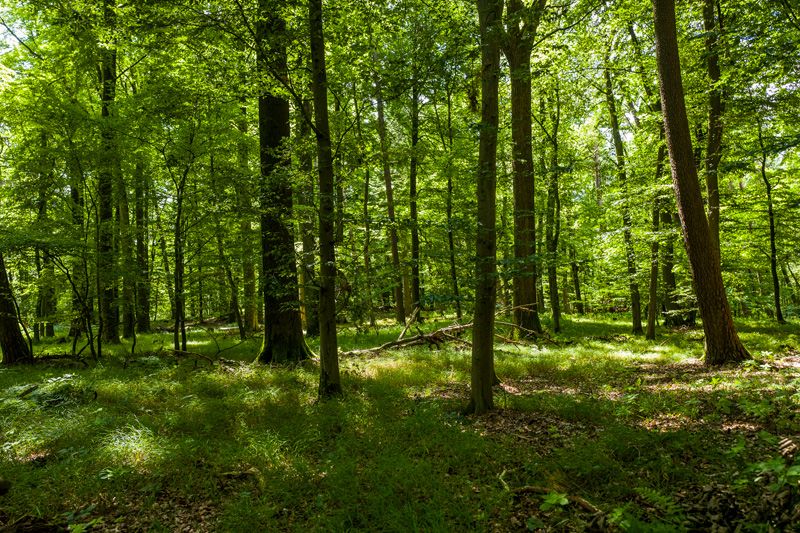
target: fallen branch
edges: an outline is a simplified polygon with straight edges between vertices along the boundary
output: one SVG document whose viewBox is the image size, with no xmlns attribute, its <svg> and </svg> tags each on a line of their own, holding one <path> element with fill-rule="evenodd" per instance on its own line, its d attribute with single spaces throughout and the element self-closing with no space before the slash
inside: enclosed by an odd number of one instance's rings
<svg viewBox="0 0 800 533">
<path fill-rule="evenodd" d="M 589 513 L 595 514 L 602 513 L 599 509 L 586 500 L 578 496 L 568 495 L 566 497 L 569 501 L 578 505 Z M 536 486 L 524 486 L 511 490 L 515 494 L 524 494 L 528 493 L 541 494 L 550 494 L 556 491 L 546 487 Z"/>
<path fill-rule="evenodd" d="M 415 321 L 418 316 L 420 308 L 416 307 L 407 323 L 405 325 L 397 340 L 399 341 L 402 340 L 405 335 L 410 327 Z"/>
<path fill-rule="evenodd" d="M 460 324 L 444 327 L 427 334 L 423 332 L 417 327 L 418 334 L 414 336 L 387 342 L 377 347 L 372 348 L 352 350 L 341 354 L 344 356 L 367 355 L 380 353 L 389 349 L 407 347 L 426 344 L 431 347 L 439 348 L 450 339 L 457 338 L 454 334 L 472 328 L 472 323 L 467 324 Z M 459 340 L 470 345 L 468 341 Z"/>
</svg>

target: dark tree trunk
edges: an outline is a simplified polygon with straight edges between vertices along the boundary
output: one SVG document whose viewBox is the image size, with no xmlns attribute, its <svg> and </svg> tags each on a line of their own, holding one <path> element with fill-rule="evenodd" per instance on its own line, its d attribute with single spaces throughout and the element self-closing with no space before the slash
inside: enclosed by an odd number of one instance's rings
<svg viewBox="0 0 800 533">
<path fill-rule="evenodd" d="M 291 184 L 286 171 L 289 163 L 284 144 L 290 138 L 290 108 L 288 100 L 274 94 L 265 94 L 261 87 L 258 102 L 259 111 L 260 177 L 259 183 L 262 268 L 262 286 L 264 301 L 264 336 L 261 350 L 255 361 L 262 363 L 279 363 L 300 361 L 309 357 L 310 353 L 304 339 L 298 301 L 299 295 L 293 233 L 289 223 L 293 208 Z M 288 71 L 287 63 L 285 22 L 271 12 L 269 0 L 259 0 L 260 16 L 256 31 L 258 71 L 265 76 L 270 71 L 284 79 Z"/>
<path fill-rule="evenodd" d="M 637 334 L 642 334 L 641 298 L 637 278 L 637 270 L 636 259 L 632 237 L 632 221 L 629 202 L 630 196 L 628 186 L 624 150 L 620 130 L 617 110 L 613 90 L 613 84 L 610 69 L 604 68 L 606 96 L 615 151 L 617 171 L 617 175 L 623 190 L 623 200 L 621 206 L 623 221 L 623 233 L 629 282 L 632 319 L 632 333 Z"/>
<path fill-rule="evenodd" d="M 100 50 L 100 60 L 99 73 L 101 109 L 101 149 L 100 166 L 97 176 L 98 227 L 97 242 L 97 272 L 99 291 L 100 323 L 101 338 L 104 343 L 119 343 L 119 330 L 115 307 L 115 291 L 116 283 L 115 274 L 113 211 L 113 190 L 115 161 L 117 156 L 114 130 L 110 120 L 115 100 L 116 86 L 116 49 L 110 46 L 103 46 Z M 104 0 L 104 17 L 106 28 L 110 31 L 115 30 L 116 16 L 114 10 L 114 3 L 110 0 Z"/>
<path fill-rule="evenodd" d="M 764 142 L 763 135 L 763 127 L 759 119 L 758 130 L 758 136 L 761 153 L 760 168 L 760 173 L 766 189 L 770 237 L 770 266 L 772 279 L 776 321 L 781 324 L 786 323 L 782 310 L 780 294 L 780 285 L 778 273 L 778 264 L 776 240 L 776 230 L 774 210 L 772 194 L 772 185 L 768 178 L 766 169 L 767 161 L 767 153 Z"/>
<path fill-rule="evenodd" d="M 462 309 L 456 265 L 453 220 L 453 149 L 454 137 L 452 123 L 452 92 L 449 86 L 447 89 L 447 152 L 447 187 L 446 210 L 450 275 L 456 311 L 457 320 L 462 320 Z"/>
<path fill-rule="evenodd" d="M 133 235 L 130 222 L 130 208 L 127 187 L 118 158 L 115 167 L 115 173 L 116 193 L 119 216 L 119 237 L 121 260 L 123 266 L 122 279 L 122 324 L 123 328 L 122 335 L 126 339 L 131 338 L 135 335 L 136 319 L 135 297 L 137 270 L 134 258 L 133 241 Z"/>
<path fill-rule="evenodd" d="M 560 97 L 558 83 L 556 83 L 554 104 L 556 109 L 551 110 L 552 133 L 546 133 L 551 145 L 551 161 L 549 173 L 546 218 L 545 239 L 547 254 L 548 293 L 549 293 L 552 318 L 552 327 L 554 332 L 561 332 L 561 327 L 560 319 L 561 315 L 557 270 L 558 260 L 558 247 L 561 225 L 561 206 L 559 186 L 560 175 L 559 162 L 559 144 L 558 140 L 560 121 Z M 541 106 L 541 114 L 544 119 L 545 113 L 545 103 L 542 99 Z M 543 156 L 542 158 L 542 168 L 546 169 Z"/>
<path fill-rule="evenodd" d="M 312 66 L 312 81 L 317 148 L 319 183 L 320 287 L 319 301 L 320 339 L 320 377 L 318 395 L 323 398 L 340 395 L 342 391 L 339 372 L 335 293 L 336 273 L 334 229 L 334 179 L 327 97 L 328 91 L 322 11 L 322 0 L 309 0 L 309 20 Z"/>
<path fill-rule="evenodd" d="M 31 351 L 20 330 L 17 310 L 2 252 L 0 254 L 0 349 L 2 353 L 2 364 L 7 365 L 32 362 L 33 358 Z"/>
<path fill-rule="evenodd" d="M 385 120 L 381 78 L 376 76 L 375 86 L 376 90 L 378 127 L 384 181 L 386 194 L 392 266 L 395 279 L 393 288 L 395 303 L 395 315 L 398 323 L 405 323 L 405 311 L 403 284 L 398 243 L 398 236 L 395 218 L 395 209 L 393 197 L 393 188 L 389 157 L 388 141 Z"/>
<path fill-rule="evenodd" d="M 748 359 L 750 355 L 740 341 L 733 322 L 721 274 L 720 261 L 707 220 L 692 152 L 691 139 L 685 104 L 678 49 L 674 0 L 653 0 L 654 12 L 657 60 L 667 143 L 669 150 L 673 181 L 687 254 L 690 264 L 705 335 L 705 364 L 716 365 Z"/>
<path fill-rule="evenodd" d="M 136 328 L 139 333 L 150 333 L 150 313 L 151 309 L 150 296 L 150 274 L 148 245 L 149 239 L 149 231 L 148 227 L 149 219 L 148 209 L 149 201 L 149 181 L 144 172 L 144 167 L 141 162 L 137 162 L 135 168 L 134 184 L 135 204 L 136 246 L 137 281 L 136 286 L 136 309 L 137 313 Z"/>
<path fill-rule="evenodd" d="M 497 276 L 496 271 L 496 158 L 499 117 L 498 91 L 500 68 L 500 29 L 503 0 L 477 0 L 480 25 L 481 69 L 481 121 L 479 154 L 477 174 L 477 219 L 475 309 L 473 321 L 473 337 L 471 371 L 471 400 L 466 412 L 481 414 L 494 408 L 492 390 L 495 379 L 493 349 Z"/>
<path fill-rule="evenodd" d="M 531 97 L 531 74 L 530 57 L 541 14 L 547 0 L 537 0 L 533 6 L 526 8 L 521 0 L 507 0 L 507 43 L 505 55 L 509 63 L 511 82 L 511 114 L 513 154 L 514 236 L 515 271 L 513 278 L 513 303 L 515 323 L 525 331 L 541 333 L 542 329 L 538 313 L 536 287 L 537 283 L 536 246 L 535 184 L 532 145 Z"/>
<path fill-rule="evenodd" d="M 708 131 L 706 139 L 706 156 L 705 163 L 708 210 L 708 222 L 714 246 L 718 249 L 716 254 L 720 255 L 719 242 L 720 198 L 718 180 L 718 171 L 721 158 L 721 153 L 723 130 L 722 116 L 724 111 L 721 89 L 719 85 L 721 75 L 719 63 L 719 44 L 718 39 L 721 28 L 722 20 L 718 21 L 715 13 L 717 5 L 717 0 L 703 0 L 703 12 L 705 39 L 705 52 L 707 71 L 710 84 L 709 89 Z"/>
<path fill-rule="evenodd" d="M 185 235 L 183 211 L 186 181 L 190 169 L 187 165 L 176 183 L 176 213 L 173 228 L 174 256 L 174 277 L 173 275 L 175 304 L 174 313 L 173 346 L 175 350 L 187 351 L 186 325 L 186 297 L 184 289 L 184 272 L 185 268 L 184 255 L 184 239 Z"/>
</svg>

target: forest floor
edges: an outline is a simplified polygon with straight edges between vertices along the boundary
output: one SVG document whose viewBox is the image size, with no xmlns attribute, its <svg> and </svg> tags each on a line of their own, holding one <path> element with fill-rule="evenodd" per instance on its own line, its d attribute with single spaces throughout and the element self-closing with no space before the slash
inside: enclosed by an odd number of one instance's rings
<svg viewBox="0 0 800 533">
<path fill-rule="evenodd" d="M 568 320 L 563 334 L 544 344 L 498 344 L 496 352 L 497 373 L 504 383 L 496 388 L 496 411 L 481 417 L 461 415 L 468 396 L 470 349 L 453 342 L 438 351 L 423 347 L 341 359 L 344 400 L 316 402 L 317 363 L 313 360 L 294 368 L 249 365 L 259 346 L 259 338 L 240 344 L 232 330 L 203 328 L 191 331 L 189 349 L 207 356 L 173 358 L 157 348 L 170 343 L 169 333 L 140 336 L 135 357 L 129 357 L 130 343 L 115 348 L 116 355 L 87 366 L 56 358 L 29 367 L 0 368 L 0 477 L 11 482 L 10 492 L 0 498 L 0 531 L 468 531 L 678 531 L 689 530 L 800 531 L 800 326 L 747 322 L 737 324 L 755 359 L 741 366 L 710 370 L 702 366 L 702 330 L 662 332 L 655 343 L 629 335 L 627 321 L 596 317 Z M 341 330 L 342 349 L 372 347 L 397 337 L 400 329 L 386 326 L 377 335 Z M 36 346 L 37 352 L 60 353 L 69 347 L 55 342 Z M 429 321 L 422 327 L 427 331 L 449 323 Z"/>
</svg>

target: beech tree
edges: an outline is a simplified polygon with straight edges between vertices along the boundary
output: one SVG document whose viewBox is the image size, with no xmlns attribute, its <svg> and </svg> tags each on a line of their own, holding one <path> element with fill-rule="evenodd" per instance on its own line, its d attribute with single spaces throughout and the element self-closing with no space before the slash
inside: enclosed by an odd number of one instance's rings
<svg viewBox="0 0 800 533">
<path fill-rule="evenodd" d="M 686 251 L 689 259 L 705 335 L 705 364 L 716 365 L 748 359 L 750 355 L 739 339 L 732 317 L 721 274 L 720 260 L 704 209 L 693 153 L 685 103 L 676 31 L 674 0 L 653 0 L 654 12 L 656 47 L 662 107 L 673 180 Z"/>
</svg>

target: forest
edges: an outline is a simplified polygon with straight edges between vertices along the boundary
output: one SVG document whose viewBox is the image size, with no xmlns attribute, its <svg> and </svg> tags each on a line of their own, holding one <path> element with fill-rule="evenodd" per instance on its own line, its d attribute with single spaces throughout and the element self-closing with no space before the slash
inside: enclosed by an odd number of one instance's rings
<svg viewBox="0 0 800 533">
<path fill-rule="evenodd" d="M 800 4 L 795 0 L 99 0 L 0 1 L 0 531 L 800 531 L 800 123 Z"/>
</svg>

